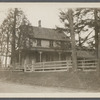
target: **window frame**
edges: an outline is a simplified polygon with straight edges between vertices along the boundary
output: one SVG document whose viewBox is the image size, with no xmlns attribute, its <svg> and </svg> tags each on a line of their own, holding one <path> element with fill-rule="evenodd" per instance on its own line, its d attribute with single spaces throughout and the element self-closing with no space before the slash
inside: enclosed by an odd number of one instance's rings
<svg viewBox="0 0 100 100">
<path fill-rule="evenodd" d="M 37 46 L 41 46 L 41 40 L 39 39 L 37 39 Z"/>
</svg>

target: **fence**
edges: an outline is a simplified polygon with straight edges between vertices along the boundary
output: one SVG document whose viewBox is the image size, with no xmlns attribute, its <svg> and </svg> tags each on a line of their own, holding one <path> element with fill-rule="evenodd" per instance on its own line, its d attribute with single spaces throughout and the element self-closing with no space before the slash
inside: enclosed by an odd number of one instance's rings
<svg viewBox="0 0 100 100">
<path fill-rule="evenodd" d="M 57 61 L 43 62 L 36 63 L 32 64 L 28 64 L 24 66 L 24 71 L 27 72 L 38 72 L 36 71 L 40 72 L 43 71 L 41 72 L 45 72 L 49 71 L 47 72 L 53 71 L 51 72 L 55 71 L 53 72 L 58 71 L 67 71 L 72 68 L 72 61 L 71 60 L 68 60 L 64 61 Z M 89 71 L 96 71 L 97 60 L 95 59 L 91 59 L 93 60 L 79 60 L 77 61 L 78 67 L 77 68 L 78 70 Z"/>
<path fill-rule="evenodd" d="M 42 62 L 36 63 L 32 65 L 30 64 L 31 65 L 26 65 L 25 68 L 25 72 L 30 71 L 30 72 L 35 71 L 66 71 L 70 69 L 68 68 L 72 68 L 72 64 L 71 63 L 73 62 L 69 61 L 53 61 L 49 62 Z"/>
<path fill-rule="evenodd" d="M 93 59 L 89 60 L 78 60 L 78 69 L 82 69 L 84 71 L 96 71 L 97 61 L 96 59 Z"/>
<path fill-rule="evenodd" d="M 0 70 L 10 71 L 8 70 L 14 71 L 18 71 L 33 72 L 50 72 L 65 71 L 69 71 L 70 68 L 71 70 L 74 66 L 72 68 L 72 61 L 70 60 L 67 60 L 63 61 L 56 61 L 44 62 L 40 62 L 32 64 L 28 64 L 24 65 L 24 67 L 19 64 L 15 64 L 15 66 L 11 67 L 12 66 L 8 67 L 4 67 L 0 68 Z M 93 59 L 89 60 L 77 60 L 77 65 L 78 65 L 77 69 L 79 70 L 88 71 L 96 71 L 97 61 L 96 59 Z"/>
</svg>

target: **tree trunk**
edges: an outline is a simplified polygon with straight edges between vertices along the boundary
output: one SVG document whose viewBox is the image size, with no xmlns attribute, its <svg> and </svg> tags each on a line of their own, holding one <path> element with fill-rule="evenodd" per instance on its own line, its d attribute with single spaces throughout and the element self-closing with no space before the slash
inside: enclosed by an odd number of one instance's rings
<svg viewBox="0 0 100 100">
<path fill-rule="evenodd" d="M 11 57 L 11 62 L 13 66 L 15 63 L 15 42 L 16 30 L 16 16 L 17 8 L 15 8 L 14 15 L 14 22 L 12 35 L 12 48 L 11 52 L 12 50 Z"/>
<path fill-rule="evenodd" d="M 9 36 L 7 32 L 7 47 L 6 51 L 7 49 L 6 54 L 5 65 L 6 68 L 7 66 L 8 54 L 9 42 Z"/>
<path fill-rule="evenodd" d="M 81 34 L 78 34 L 79 42 L 79 47 L 82 47 L 81 43 L 81 39 L 79 38 L 81 38 L 80 35 Z"/>
<path fill-rule="evenodd" d="M 73 25 L 73 13 L 72 9 L 70 9 L 68 10 L 69 22 L 71 35 L 71 40 L 72 44 L 71 42 L 72 48 L 72 58 L 73 66 L 73 70 L 76 71 L 77 69 L 77 61 L 76 52 L 76 48 L 75 37 Z"/>
<path fill-rule="evenodd" d="M 95 7 L 94 11 L 94 15 L 95 25 L 95 29 L 94 27 L 95 31 L 95 46 L 96 56 L 98 59 L 98 32 L 99 34 L 98 22 L 97 9 Z"/>
<path fill-rule="evenodd" d="M 98 13 L 96 7 L 94 10 L 94 16 L 95 20 L 94 18 L 95 22 L 95 29 L 94 27 L 95 31 L 95 47 L 96 57 L 98 60 L 96 61 L 98 61 L 97 65 L 97 69 L 96 67 L 98 73 L 97 73 L 99 76 L 100 64 L 100 38 L 99 33 L 98 20 L 98 14 L 97 16 Z"/>
<path fill-rule="evenodd" d="M 98 41 L 98 59 L 97 70 L 99 76 L 100 74 L 100 34 L 99 32 Z"/>
</svg>

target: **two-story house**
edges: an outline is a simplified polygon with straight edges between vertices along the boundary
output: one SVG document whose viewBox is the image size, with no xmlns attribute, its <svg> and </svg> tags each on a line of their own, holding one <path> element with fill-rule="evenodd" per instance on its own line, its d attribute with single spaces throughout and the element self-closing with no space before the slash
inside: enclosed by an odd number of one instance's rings
<svg viewBox="0 0 100 100">
<path fill-rule="evenodd" d="M 71 48 L 69 36 L 68 38 L 64 33 L 60 33 L 60 32 L 54 29 L 46 28 L 41 27 L 41 25 L 39 21 L 39 26 L 37 27 L 32 26 L 28 27 L 29 32 L 30 31 L 29 35 L 30 34 L 25 41 L 25 42 L 27 46 L 28 47 L 21 47 L 20 49 L 20 53 L 17 57 L 21 63 L 22 64 L 26 63 L 30 63 L 41 62 L 53 61 L 64 60 L 71 59 L 71 50 L 70 50 Z M 24 26 L 23 25 L 23 30 L 26 27 L 27 27 L 27 26 Z"/>
</svg>

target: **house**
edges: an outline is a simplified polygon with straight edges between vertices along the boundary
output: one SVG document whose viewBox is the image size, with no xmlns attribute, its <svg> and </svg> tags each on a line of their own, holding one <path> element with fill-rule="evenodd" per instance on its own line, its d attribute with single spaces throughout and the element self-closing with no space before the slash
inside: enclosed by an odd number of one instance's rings
<svg viewBox="0 0 100 100">
<path fill-rule="evenodd" d="M 30 26 L 24 25 L 26 26 L 22 26 L 22 31 L 21 31 L 24 35 L 25 31 L 27 35 L 27 31 L 29 34 L 25 37 L 24 38 L 25 42 L 20 42 L 24 45 L 21 47 L 20 46 L 20 51 L 19 55 L 17 52 L 16 59 L 17 57 L 17 62 L 20 62 L 22 64 L 26 64 L 24 63 L 31 64 L 37 62 L 42 62 L 53 61 L 64 60 L 71 59 L 71 46 L 69 37 L 67 37 L 64 33 L 60 33 L 60 32 L 54 29 L 46 28 L 41 27 L 41 23 L 39 20 L 39 25 L 38 27 Z M 27 29 L 26 31 L 23 29 Z"/>
<path fill-rule="evenodd" d="M 66 60 L 71 60 L 72 51 L 71 50 L 71 42 L 70 38 L 65 35 L 64 33 L 60 32 L 59 31 L 54 29 L 46 28 L 41 27 L 41 23 L 39 20 L 39 25 L 38 27 L 25 25 L 21 26 L 21 34 L 24 34 L 21 42 L 21 46 L 20 47 L 18 51 L 17 49 L 16 56 L 16 62 L 22 64 L 20 65 L 28 64 L 32 64 L 37 62 L 41 62 L 56 61 L 64 60 L 68 61 Z M 94 54 L 91 54 L 93 53 L 85 50 L 78 50 L 77 48 L 77 59 L 82 59 L 80 60 L 87 59 L 95 59 L 95 58 Z"/>
</svg>

